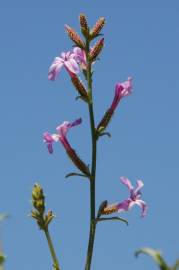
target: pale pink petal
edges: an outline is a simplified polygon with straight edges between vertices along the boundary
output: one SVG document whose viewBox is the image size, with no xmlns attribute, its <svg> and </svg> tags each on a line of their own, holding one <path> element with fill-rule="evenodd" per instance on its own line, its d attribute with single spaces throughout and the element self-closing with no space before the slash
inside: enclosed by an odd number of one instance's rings
<svg viewBox="0 0 179 270">
<path fill-rule="evenodd" d="M 65 60 L 68 60 L 70 58 L 71 52 L 69 50 L 67 53 L 66 51 Z"/>
<path fill-rule="evenodd" d="M 81 124 L 82 120 L 81 118 L 80 118 L 76 120 L 71 123 L 66 121 L 64 122 L 62 123 L 64 124 L 59 125 L 56 129 L 59 135 L 60 136 L 61 136 L 65 137 L 67 133 L 70 128 L 75 126 Z"/>
<path fill-rule="evenodd" d="M 136 195 L 139 191 L 144 185 L 143 181 L 141 180 L 137 180 L 137 186 L 134 190 L 134 192 Z"/>
<path fill-rule="evenodd" d="M 52 154 L 53 153 L 53 149 L 52 145 L 54 141 L 54 140 L 51 134 L 47 132 L 46 132 L 43 134 L 44 142 L 46 142 L 49 153 Z"/>
<path fill-rule="evenodd" d="M 59 136 L 61 136 L 65 137 L 70 127 L 70 123 L 66 121 L 64 122 L 56 128 L 57 132 L 58 132 Z"/>
<path fill-rule="evenodd" d="M 50 80 L 55 80 L 60 71 L 63 66 L 63 62 L 62 62 L 61 58 L 57 57 L 56 58 L 52 64 L 49 69 L 48 78 Z"/>
<path fill-rule="evenodd" d="M 66 60 L 64 64 L 68 71 L 69 70 L 71 72 L 75 74 L 79 73 L 79 67 L 77 63 L 74 59 L 69 59 L 67 62 Z"/>
<path fill-rule="evenodd" d="M 85 51 L 78 47 L 75 47 L 73 50 L 73 54 L 75 55 L 75 59 L 77 62 L 79 64 L 85 67 L 86 67 L 87 64 L 86 59 L 86 55 Z"/>
<path fill-rule="evenodd" d="M 67 53 L 63 52 L 62 51 L 61 56 L 63 59 L 64 60 L 65 60 L 66 54 Z"/>
<path fill-rule="evenodd" d="M 59 140 L 59 135 L 57 134 L 52 134 L 51 136 L 55 142 L 58 142 Z"/>
<path fill-rule="evenodd" d="M 47 132 L 46 131 L 43 135 L 44 142 L 53 142 L 54 141 L 51 134 Z"/>
<path fill-rule="evenodd" d="M 124 90 L 122 92 L 123 96 L 124 96 L 128 95 L 132 93 L 132 78 L 130 77 L 127 78 L 129 79 L 121 84 L 123 86 Z"/>
<path fill-rule="evenodd" d="M 136 204 L 142 209 L 141 216 L 142 217 L 144 217 L 147 213 L 148 208 L 146 203 L 142 200 L 136 200 L 135 203 Z"/>
<path fill-rule="evenodd" d="M 129 179 L 125 177 L 120 177 L 121 181 L 124 185 L 126 185 L 130 192 L 132 192 L 130 191 L 134 188 L 133 187 Z"/>
</svg>

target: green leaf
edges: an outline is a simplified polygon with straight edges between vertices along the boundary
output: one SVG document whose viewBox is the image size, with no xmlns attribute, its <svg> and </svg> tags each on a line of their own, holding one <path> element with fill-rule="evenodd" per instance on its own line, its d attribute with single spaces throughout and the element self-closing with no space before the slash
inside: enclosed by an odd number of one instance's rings
<svg viewBox="0 0 179 270">
<path fill-rule="evenodd" d="M 73 172 L 68 174 L 64 177 L 67 178 L 74 176 L 77 176 L 84 177 L 88 178 L 88 176 L 83 174 Z"/>
<path fill-rule="evenodd" d="M 140 253 L 141 255 L 141 253 L 151 256 L 158 265 L 161 270 L 170 270 L 170 268 L 166 263 L 162 256 L 161 257 L 161 252 L 157 250 L 151 248 L 145 247 L 147 248 L 143 248 L 136 251 L 135 254 L 136 258 Z"/>
<path fill-rule="evenodd" d="M 112 220 L 117 221 L 121 221 L 125 223 L 127 225 L 128 225 L 128 221 L 125 219 L 118 217 L 111 217 L 109 218 L 96 218 L 95 220 L 96 222 L 107 221 L 112 221 L 110 220 L 114 221 Z"/>
<path fill-rule="evenodd" d="M 102 136 L 109 136 L 107 137 L 111 138 L 111 134 L 108 132 L 105 132 L 101 133 L 98 135 L 99 137 Z"/>
</svg>

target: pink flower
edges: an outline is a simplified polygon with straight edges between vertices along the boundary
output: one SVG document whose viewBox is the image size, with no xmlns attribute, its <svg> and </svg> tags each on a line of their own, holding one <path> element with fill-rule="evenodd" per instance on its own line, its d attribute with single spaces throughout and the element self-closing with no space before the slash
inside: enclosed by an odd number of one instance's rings
<svg viewBox="0 0 179 270">
<path fill-rule="evenodd" d="M 57 132 L 57 134 L 51 134 L 47 132 L 46 131 L 43 135 L 44 142 L 48 143 L 47 144 L 47 147 L 50 154 L 54 153 L 53 152 L 53 148 L 52 143 L 60 141 L 62 143 L 65 148 L 67 152 L 71 150 L 71 147 L 67 139 L 67 133 L 70 128 L 75 126 L 81 124 L 82 121 L 81 118 L 74 121 L 75 122 L 70 123 L 66 121 L 62 124 L 60 125 L 56 128 Z"/>
<path fill-rule="evenodd" d="M 76 47 L 73 49 L 73 53 L 75 54 L 75 59 L 79 65 L 80 65 L 81 69 L 86 69 L 87 63 L 86 59 L 86 55 L 85 51 L 78 47 Z"/>
<path fill-rule="evenodd" d="M 115 89 L 115 95 L 111 105 L 105 113 L 103 117 L 97 126 L 97 129 L 100 133 L 100 130 L 104 131 L 108 125 L 111 119 L 118 104 L 122 97 L 126 96 L 132 93 L 132 78 L 130 77 L 129 76 L 128 80 L 122 83 L 117 83 Z"/>
<path fill-rule="evenodd" d="M 144 217 L 147 213 L 147 207 L 146 203 L 142 200 L 140 198 L 142 194 L 141 191 L 140 191 L 144 184 L 143 183 L 141 180 L 137 180 L 137 184 L 136 188 L 133 187 L 129 179 L 125 178 L 126 177 L 121 177 L 121 182 L 125 185 L 126 185 L 128 189 L 130 194 L 129 198 L 126 199 L 121 202 L 109 205 L 106 206 L 103 210 L 103 214 L 107 215 L 116 212 L 122 212 L 130 210 L 134 205 L 138 205 L 141 209 L 141 217 Z"/>
<path fill-rule="evenodd" d="M 61 53 L 61 57 L 55 57 L 55 58 L 52 64 L 49 69 L 48 78 L 50 80 L 54 81 L 57 77 L 63 66 L 64 66 L 70 75 L 71 77 L 74 73 L 75 74 L 79 73 L 79 68 L 78 64 L 76 60 L 76 54 L 73 53 L 69 51 L 67 53 L 63 52 Z"/>
<path fill-rule="evenodd" d="M 134 205 L 138 205 L 141 209 L 142 210 L 141 215 L 143 217 L 146 215 L 147 211 L 147 207 L 146 203 L 142 200 L 140 198 L 142 194 L 140 190 L 144 185 L 142 181 L 141 180 L 137 180 L 137 184 L 136 188 L 133 187 L 129 179 L 124 177 L 121 177 L 121 182 L 125 185 L 126 185 L 129 191 L 130 195 L 131 196 L 127 199 L 117 204 L 117 206 L 118 212 L 127 211 L 131 209 Z"/>
<path fill-rule="evenodd" d="M 116 108 L 118 104 L 122 97 L 126 96 L 132 93 L 132 78 L 130 77 L 129 76 L 128 80 L 122 83 L 117 83 L 115 89 L 115 95 L 113 101 L 111 105 L 111 109 L 113 112 Z"/>
</svg>

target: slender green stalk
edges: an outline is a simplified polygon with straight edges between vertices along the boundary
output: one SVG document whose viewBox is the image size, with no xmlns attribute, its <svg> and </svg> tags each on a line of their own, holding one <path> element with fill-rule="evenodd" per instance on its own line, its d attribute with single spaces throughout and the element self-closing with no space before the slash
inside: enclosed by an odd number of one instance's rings
<svg viewBox="0 0 179 270">
<path fill-rule="evenodd" d="M 48 244 L 51 255 L 53 261 L 53 265 L 55 270 L 61 270 L 60 266 L 59 265 L 59 264 L 54 248 L 49 232 L 47 227 L 46 229 L 44 229 L 45 234 Z"/>
<path fill-rule="evenodd" d="M 88 89 L 88 93 L 90 100 L 89 105 L 88 103 L 90 122 L 91 131 L 92 145 L 92 156 L 91 169 L 90 190 L 90 206 L 91 210 L 90 221 L 90 229 L 88 246 L 86 262 L 85 270 L 90 270 L 91 263 L 92 259 L 94 243 L 96 227 L 95 216 L 95 211 L 96 213 L 95 206 L 95 186 L 96 166 L 96 156 L 97 152 L 96 137 L 95 125 L 93 107 L 92 86 L 92 80 L 91 63 L 90 59 L 89 54 L 90 49 L 88 40 L 86 40 L 86 44 L 87 64 L 87 77 Z"/>
</svg>

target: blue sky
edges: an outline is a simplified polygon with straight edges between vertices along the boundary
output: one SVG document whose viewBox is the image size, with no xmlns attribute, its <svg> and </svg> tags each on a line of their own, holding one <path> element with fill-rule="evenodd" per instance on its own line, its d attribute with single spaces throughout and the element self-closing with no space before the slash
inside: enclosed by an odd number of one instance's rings
<svg viewBox="0 0 179 270">
<path fill-rule="evenodd" d="M 178 163 L 179 157 L 179 126 L 178 122 L 179 108 L 178 104 L 179 96 L 178 56 L 179 40 L 179 6 L 177 1 L 150 1 L 150 3 L 139 1 L 135 4 L 130 1 L 71 1 L 53 1 L 53 5 L 48 1 L 2 1 L 0 5 L 0 31 L 1 35 L 0 50 L 0 120 L 1 124 L 0 157 L 1 165 L 0 174 L 1 184 L 0 211 L 12 216 L 1 225 L 1 237 L 7 258 L 6 269 L 51 269 L 51 260 L 43 233 L 39 231 L 34 221 L 28 215 L 31 210 L 31 191 L 33 184 L 37 181 L 43 185 L 47 200 L 47 209 L 52 209 L 57 216 L 50 228 L 61 264 L 63 269 L 84 269 L 89 227 L 89 186 L 87 181 L 79 178 L 63 179 L 66 174 L 74 170 L 74 166 L 69 161 L 62 146 L 55 145 L 54 155 L 49 155 L 42 140 L 43 131 L 53 132 L 58 124 L 66 120 L 70 121 L 82 116 L 83 124 L 71 130 L 68 137 L 74 148 L 88 163 L 90 156 L 90 140 L 88 112 L 84 103 L 75 100 L 76 94 L 64 69 L 55 83 L 47 80 L 48 69 L 54 57 L 63 51 L 69 50 L 72 45 L 64 31 L 65 22 L 78 30 L 78 16 L 80 12 L 86 13 L 92 26 L 100 16 L 105 16 L 107 22 L 103 32 L 105 36 L 105 46 L 100 61 L 95 64 L 94 85 L 95 117 L 97 123 L 113 98 L 115 82 L 124 81 L 130 74 L 134 81 L 134 91 L 132 95 L 122 100 L 108 129 L 112 135 L 111 139 L 105 137 L 100 140 L 98 147 L 97 188 L 97 207 L 105 198 L 110 202 L 122 201 L 128 195 L 126 189 L 119 181 L 120 176 L 126 176 L 134 183 L 138 178 L 144 181 L 143 198 L 149 205 L 149 213 L 144 219 L 140 219 L 140 211 L 136 206 L 131 212 L 120 215 L 129 220 L 129 226 L 116 222 L 98 224 L 92 268 L 93 270 L 104 269 L 128 269 L 149 270 L 157 268 L 149 257 L 142 256 L 138 259 L 134 258 L 134 251 L 141 247 L 148 246 L 162 250 L 165 257 L 170 265 L 178 258 L 178 228 L 179 224 L 178 205 L 179 175 Z"/>
</svg>

